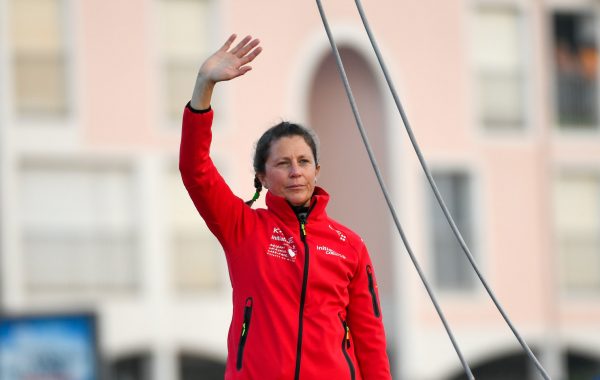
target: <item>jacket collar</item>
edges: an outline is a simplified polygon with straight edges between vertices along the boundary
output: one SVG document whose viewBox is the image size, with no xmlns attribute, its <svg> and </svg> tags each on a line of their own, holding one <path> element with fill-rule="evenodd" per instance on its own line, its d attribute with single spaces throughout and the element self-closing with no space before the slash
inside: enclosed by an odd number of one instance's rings
<svg viewBox="0 0 600 380">
<path fill-rule="evenodd" d="M 266 203 L 268 210 L 274 213 L 279 219 L 283 220 L 286 224 L 291 223 L 298 223 L 298 220 L 290 204 L 282 197 L 275 195 L 269 191 L 266 193 Z M 329 199 L 329 194 L 323 189 L 319 187 L 315 187 L 311 201 L 310 209 L 311 209 L 308 219 L 308 224 L 312 221 L 327 218 L 326 209 Z"/>
</svg>

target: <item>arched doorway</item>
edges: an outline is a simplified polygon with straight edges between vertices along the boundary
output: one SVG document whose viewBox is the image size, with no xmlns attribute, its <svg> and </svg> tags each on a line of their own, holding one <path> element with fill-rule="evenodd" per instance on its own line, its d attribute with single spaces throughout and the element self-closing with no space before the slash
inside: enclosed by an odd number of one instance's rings
<svg viewBox="0 0 600 380">
<path fill-rule="evenodd" d="M 321 144 L 321 169 L 319 184 L 331 194 L 331 200 L 327 210 L 330 216 L 359 233 L 368 247 L 377 275 L 381 300 L 386 318 L 390 320 L 392 308 L 386 305 L 392 298 L 393 294 L 390 227 L 391 219 L 355 123 L 354 118 L 340 79 L 333 55 L 329 53 L 317 64 L 309 92 L 309 123 L 319 136 Z M 384 177 L 389 170 L 386 134 L 386 119 L 381 90 L 376 76 L 368 63 L 358 51 L 348 46 L 341 46 L 340 51 L 367 134 Z"/>
<path fill-rule="evenodd" d="M 571 380 L 583 380 L 590 379 L 595 380 L 600 379 L 600 357 L 594 357 L 593 355 L 582 352 L 572 350 L 568 350 L 566 357 L 567 362 L 568 378 Z"/>
<path fill-rule="evenodd" d="M 539 374 L 533 364 L 525 353 L 521 352 L 515 352 L 515 353 L 494 357 L 478 364 L 471 368 L 476 379 L 497 380 L 509 379 L 516 380 L 531 380 L 540 378 Z M 574 380 L 593 380 L 600 379 L 600 358 L 589 354 L 576 351 L 570 350 L 561 354 L 561 359 L 566 364 L 565 371 L 565 379 Z M 463 380 L 467 377 L 462 372 L 449 378 L 451 380 Z"/>
<path fill-rule="evenodd" d="M 184 353 L 179 355 L 179 380 L 220 380 L 224 378 L 225 370 L 225 362 L 216 359 L 188 353 Z"/>
<path fill-rule="evenodd" d="M 515 380 L 529 380 L 535 378 L 532 366 L 529 362 L 529 358 L 524 353 L 516 352 L 501 356 L 497 356 L 470 367 L 476 379 L 497 380 L 504 380 L 508 379 Z M 451 377 L 450 380 L 461 380 L 466 379 L 466 375 L 461 370 L 460 373 Z"/>
</svg>

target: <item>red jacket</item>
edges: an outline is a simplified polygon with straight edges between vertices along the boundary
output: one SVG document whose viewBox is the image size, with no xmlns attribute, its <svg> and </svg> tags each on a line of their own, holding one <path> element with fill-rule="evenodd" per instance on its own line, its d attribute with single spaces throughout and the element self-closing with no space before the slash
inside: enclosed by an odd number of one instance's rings
<svg viewBox="0 0 600 380">
<path fill-rule="evenodd" d="M 187 108 L 184 112 L 180 159 L 180 169 L 184 183 L 199 212 L 224 249 L 233 290 L 233 314 L 228 336 L 228 354 L 225 379 L 306 380 L 325 379 L 329 380 L 356 379 L 391 379 L 375 275 L 368 253 L 360 237 L 326 215 L 329 196 L 323 189 L 316 188 L 306 220 L 303 224 L 285 199 L 266 192 L 267 209 L 252 209 L 233 193 L 218 172 L 209 156 L 213 112 L 196 113 Z"/>
</svg>

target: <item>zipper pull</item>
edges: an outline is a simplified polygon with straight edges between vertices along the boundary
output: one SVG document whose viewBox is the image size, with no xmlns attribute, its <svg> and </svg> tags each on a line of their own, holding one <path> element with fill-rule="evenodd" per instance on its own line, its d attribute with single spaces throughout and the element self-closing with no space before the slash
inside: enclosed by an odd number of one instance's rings
<svg viewBox="0 0 600 380">
<path fill-rule="evenodd" d="M 301 236 L 303 238 L 307 237 L 306 236 L 306 232 L 307 214 L 305 213 L 301 213 L 297 215 L 300 222 Z"/>
<path fill-rule="evenodd" d="M 242 337 L 245 336 L 246 332 L 246 322 L 244 322 L 242 326 L 242 333 L 241 335 Z"/>
<path fill-rule="evenodd" d="M 348 325 L 345 323 L 344 323 L 346 330 L 346 347 L 349 348 L 350 348 L 350 333 Z"/>
</svg>

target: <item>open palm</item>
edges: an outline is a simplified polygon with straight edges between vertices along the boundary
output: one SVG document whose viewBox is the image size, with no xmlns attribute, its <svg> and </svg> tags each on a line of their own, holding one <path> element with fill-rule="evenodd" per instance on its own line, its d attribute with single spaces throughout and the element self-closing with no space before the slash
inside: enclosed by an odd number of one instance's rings
<svg viewBox="0 0 600 380">
<path fill-rule="evenodd" d="M 200 69 L 200 75 L 213 82 L 227 81 L 242 75 L 251 70 L 251 66 L 246 65 L 255 59 L 262 50 L 262 48 L 258 46 L 259 42 L 258 38 L 253 40 L 251 36 L 247 36 L 243 39 L 232 49 L 231 46 L 237 36 L 233 34 L 228 39 L 221 48 L 217 51 L 204 62 Z"/>
</svg>

